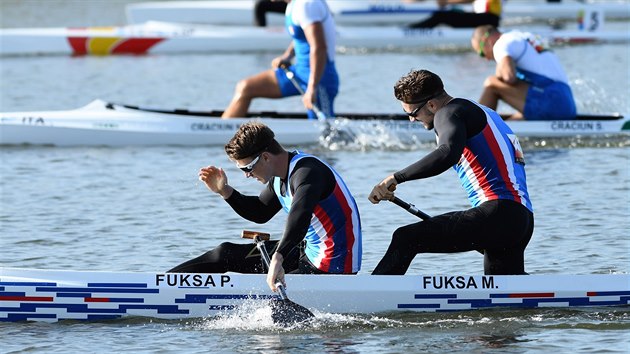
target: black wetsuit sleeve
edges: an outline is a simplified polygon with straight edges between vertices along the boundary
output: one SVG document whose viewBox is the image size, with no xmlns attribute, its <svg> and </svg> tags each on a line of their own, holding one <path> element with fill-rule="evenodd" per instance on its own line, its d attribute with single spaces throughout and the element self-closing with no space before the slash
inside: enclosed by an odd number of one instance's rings
<svg viewBox="0 0 630 354">
<path fill-rule="evenodd" d="M 226 201 L 240 216 L 250 221 L 261 224 L 270 220 L 282 207 L 273 190 L 272 184 L 273 179 L 260 194 L 259 196 L 246 196 L 235 190 L 234 190 L 232 194 Z"/>
<path fill-rule="evenodd" d="M 336 182 L 333 172 L 329 168 L 316 158 L 308 157 L 299 160 L 289 180 L 289 187 L 291 190 L 293 198 L 285 229 L 283 236 L 278 245 L 277 252 L 285 256 L 303 240 L 310 225 L 315 208 L 320 201 L 327 198 L 334 190 Z"/>
<path fill-rule="evenodd" d="M 431 177 L 440 174 L 458 163 L 464 149 L 466 145 L 467 139 L 479 133 L 485 125 L 485 114 L 480 108 L 469 101 L 454 98 L 454 102 L 449 104 L 437 112 L 434 119 L 434 127 L 435 131 L 438 136 L 438 147 L 433 151 L 420 160 L 395 173 L 394 176 L 398 184 L 411 180 Z"/>
</svg>

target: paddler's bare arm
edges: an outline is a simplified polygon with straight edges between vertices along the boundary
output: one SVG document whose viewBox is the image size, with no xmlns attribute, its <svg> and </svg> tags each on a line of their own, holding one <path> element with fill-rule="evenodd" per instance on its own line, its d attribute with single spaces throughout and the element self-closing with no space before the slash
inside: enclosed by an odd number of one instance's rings
<svg viewBox="0 0 630 354">
<path fill-rule="evenodd" d="M 502 58 L 497 62 L 496 71 L 496 76 L 502 81 L 511 85 L 515 85 L 517 81 L 516 74 L 516 66 L 514 61 L 510 56 L 506 56 Z"/>
<path fill-rule="evenodd" d="M 316 100 L 317 91 L 317 87 L 323 75 L 327 60 L 327 46 L 323 26 L 321 22 L 316 22 L 305 28 L 304 27 L 304 32 L 311 49 L 310 54 L 310 62 L 311 68 L 307 88 L 302 99 L 304 106 L 308 109 L 313 109 L 313 104 Z"/>
<path fill-rule="evenodd" d="M 282 66 L 285 67 L 289 67 L 295 55 L 293 42 L 292 40 L 290 44 L 288 47 L 282 55 L 273 59 L 271 63 L 271 66 L 273 69 L 278 68 Z"/>
</svg>

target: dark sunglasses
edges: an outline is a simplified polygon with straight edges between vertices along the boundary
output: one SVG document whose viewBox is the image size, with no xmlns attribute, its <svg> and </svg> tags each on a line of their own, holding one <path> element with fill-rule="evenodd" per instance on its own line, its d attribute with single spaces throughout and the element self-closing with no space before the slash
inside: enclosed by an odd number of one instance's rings
<svg viewBox="0 0 630 354">
<path fill-rule="evenodd" d="M 480 57 L 485 58 L 486 55 L 485 54 L 484 49 L 486 41 L 488 38 L 490 33 L 487 30 L 480 40 L 479 45 L 479 49 L 478 53 Z"/>
<path fill-rule="evenodd" d="M 245 165 L 238 165 L 240 164 L 236 163 L 236 166 L 242 171 L 246 173 L 251 173 L 253 170 L 256 164 L 259 160 L 262 153 L 258 155 L 251 161 L 251 162 Z"/>
<path fill-rule="evenodd" d="M 410 112 L 408 112 L 403 109 L 403 112 L 408 116 L 413 117 L 411 118 L 416 118 L 419 113 L 420 110 L 432 99 L 441 95 L 442 91 L 439 92 L 434 94 L 423 100 L 416 102 L 412 102 L 409 104 L 422 104 Z"/>
<path fill-rule="evenodd" d="M 420 106 L 416 108 L 410 112 L 408 112 L 403 109 L 403 112 L 408 116 L 413 117 L 411 118 L 416 118 L 421 108 L 422 109 L 424 106 L 429 101 L 427 100 Z"/>
</svg>

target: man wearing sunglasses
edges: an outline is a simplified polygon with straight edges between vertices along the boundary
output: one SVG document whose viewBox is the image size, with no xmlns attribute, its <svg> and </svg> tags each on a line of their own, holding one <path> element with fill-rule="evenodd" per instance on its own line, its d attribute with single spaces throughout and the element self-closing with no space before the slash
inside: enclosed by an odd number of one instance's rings
<svg viewBox="0 0 630 354">
<path fill-rule="evenodd" d="M 473 101 L 448 95 L 439 76 L 427 70 L 416 70 L 402 77 L 394 87 L 395 95 L 410 120 L 420 122 L 428 129 L 434 129 L 438 141 L 437 148 L 419 160 L 387 177 L 373 188 L 368 198 L 373 204 L 392 199 L 397 185 L 406 182 L 438 175 L 452 167 L 456 171 L 472 205 L 471 209 L 446 213 L 432 217 L 427 220 L 401 227 L 396 230 L 386 253 L 372 274 L 387 275 L 404 275 L 417 253 L 453 253 L 477 250 L 484 253 L 484 273 L 488 275 L 509 274 L 525 274 L 524 263 L 524 251 L 533 233 L 534 221 L 532 205 L 528 194 L 524 166 L 524 156 L 518 140 L 511 130 L 496 112 Z"/>
<path fill-rule="evenodd" d="M 355 200 L 340 175 L 328 164 L 316 157 L 299 151 L 287 151 L 275 140 L 273 131 L 264 124 L 257 122 L 250 122 L 241 126 L 235 135 L 225 147 L 227 155 L 246 176 L 254 178 L 266 185 L 258 196 L 244 196 L 229 185 L 224 169 L 214 166 L 203 167 L 199 173 L 199 177 L 211 191 L 220 195 L 243 218 L 258 223 L 266 223 L 283 208 L 288 214 L 284 234 L 279 241 L 266 242 L 269 252 L 273 252 L 267 281 L 274 292 L 276 280 L 284 283 L 284 272 L 312 274 L 353 274 L 358 272 L 361 266 L 362 244 L 360 217 Z M 230 271 L 246 273 L 264 273 L 259 255 L 252 244 L 223 243 L 214 250 L 174 268 L 169 272 L 187 272 L 220 273 Z"/>
<path fill-rule="evenodd" d="M 565 120 L 576 119 L 576 107 L 571 89 L 568 82 L 568 78 L 557 57 L 553 52 L 545 48 L 544 42 L 531 33 L 516 31 L 502 33 L 492 26 L 480 26 L 474 30 L 471 40 L 472 48 L 483 58 L 496 61 L 496 73 L 485 80 L 484 89 L 478 102 L 496 111 L 499 101 L 504 101 L 518 111 L 508 119 L 546 120 Z"/>
</svg>

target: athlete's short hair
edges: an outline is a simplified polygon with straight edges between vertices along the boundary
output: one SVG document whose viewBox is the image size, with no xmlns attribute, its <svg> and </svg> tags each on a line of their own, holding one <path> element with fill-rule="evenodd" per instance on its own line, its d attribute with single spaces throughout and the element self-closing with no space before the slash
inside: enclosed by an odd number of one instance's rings
<svg viewBox="0 0 630 354">
<path fill-rule="evenodd" d="M 229 158 L 233 160 L 238 160 L 257 155 L 264 151 L 267 151 L 275 155 L 283 151 L 279 143 L 276 141 L 274 132 L 267 126 L 261 122 L 251 121 L 240 126 L 237 132 L 225 146 L 225 150 Z"/>
<path fill-rule="evenodd" d="M 399 79 L 394 86 L 394 95 L 399 101 L 410 104 L 414 103 L 421 102 L 429 97 L 435 97 L 444 91 L 444 86 L 442 81 L 439 76 L 427 70 L 413 70 Z"/>
</svg>

